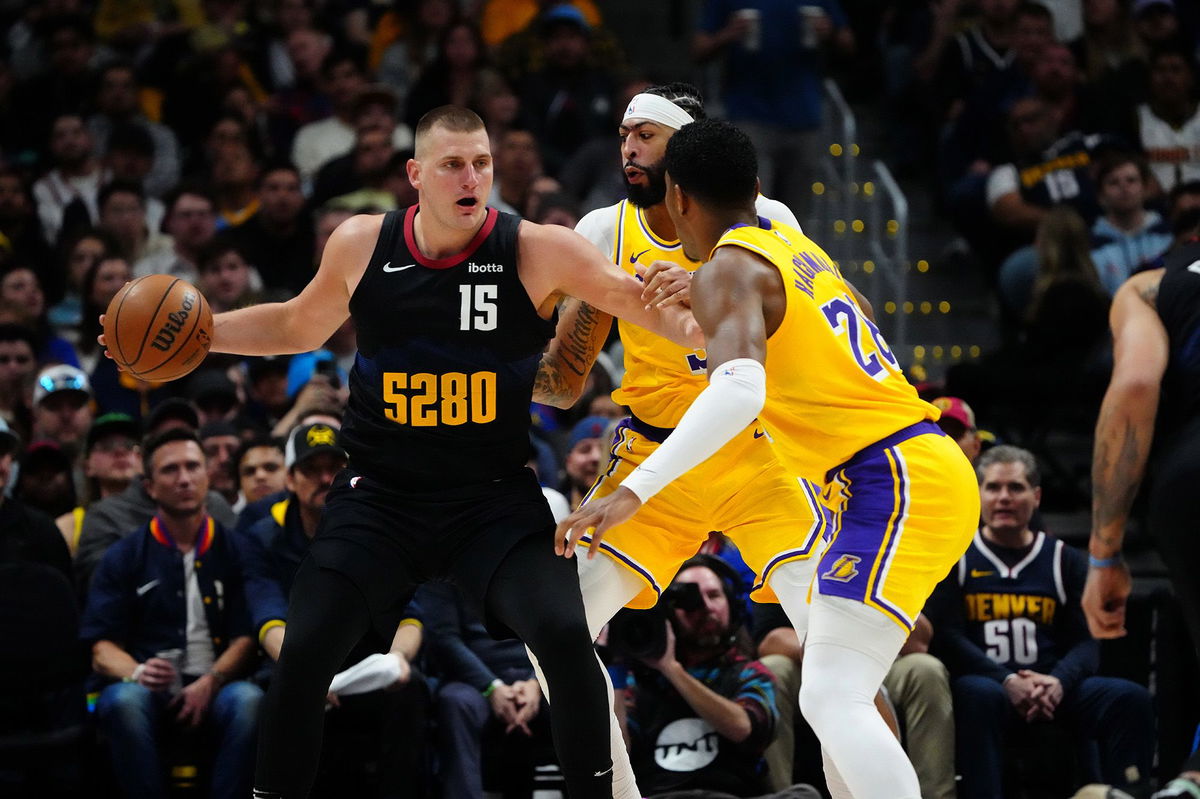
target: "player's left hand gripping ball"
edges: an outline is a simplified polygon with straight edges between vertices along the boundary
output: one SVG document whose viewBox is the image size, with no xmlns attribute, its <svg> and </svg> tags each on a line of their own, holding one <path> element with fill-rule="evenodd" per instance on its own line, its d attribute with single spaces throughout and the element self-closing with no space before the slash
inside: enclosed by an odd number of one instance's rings
<svg viewBox="0 0 1200 799">
<path fill-rule="evenodd" d="M 590 536 L 588 559 L 595 557 L 604 534 L 608 530 L 632 518 L 641 506 L 642 502 L 634 492 L 620 486 L 613 494 L 589 502 L 576 510 L 557 525 L 555 536 L 555 554 L 568 558 L 573 556 L 575 548 L 584 536 Z"/>
</svg>

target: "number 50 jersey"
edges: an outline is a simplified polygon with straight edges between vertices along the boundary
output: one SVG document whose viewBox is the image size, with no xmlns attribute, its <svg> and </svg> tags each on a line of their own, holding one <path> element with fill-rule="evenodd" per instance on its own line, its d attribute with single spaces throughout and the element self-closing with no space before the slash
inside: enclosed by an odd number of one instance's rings
<svg viewBox="0 0 1200 799">
<path fill-rule="evenodd" d="M 387 213 L 373 256 L 350 302 L 359 352 L 350 375 L 350 398 L 341 440 L 349 454 L 351 469 L 403 489 L 421 490 L 485 482 L 518 473 L 528 461 L 531 395 L 539 360 L 555 328 L 555 319 L 541 319 L 520 279 L 517 264 L 518 217 L 489 209 L 484 225 L 461 253 L 438 260 L 423 257 L 416 244 L 413 226 L 418 206 Z"/>
<path fill-rule="evenodd" d="M 786 311 L 780 326 L 767 340 L 767 400 L 760 417 L 773 437 L 779 458 L 793 473 L 823 484 L 827 473 L 870 445 L 924 419 L 937 420 L 940 411 L 920 399 L 903 374 L 877 327 L 864 315 L 830 257 L 796 228 L 760 216 L 757 226 L 741 225 L 728 229 L 714 248 L 737 245 L 759 255 L 780 271 L 786 294 Z"/>
</svg>

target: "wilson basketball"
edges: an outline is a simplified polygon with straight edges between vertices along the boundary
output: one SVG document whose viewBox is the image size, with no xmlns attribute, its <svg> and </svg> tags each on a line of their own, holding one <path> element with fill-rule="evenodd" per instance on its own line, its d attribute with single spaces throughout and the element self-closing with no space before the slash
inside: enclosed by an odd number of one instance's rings
<svg viewBox="0 0 1200 799">
<path fill-rule="evenodd" d="M 209 304 L 199 291 L 187 281 L 167 275 L 153 274 L 134 280 L 122 288 L 111 301 L 106 312 L 104 327 L 107 350 L 118 363 L 134 376 L 147 381 L 162 382 L 178 379 L 193 371 L 204 359 L 210 347 L 214 318 Z"/>
</svg>

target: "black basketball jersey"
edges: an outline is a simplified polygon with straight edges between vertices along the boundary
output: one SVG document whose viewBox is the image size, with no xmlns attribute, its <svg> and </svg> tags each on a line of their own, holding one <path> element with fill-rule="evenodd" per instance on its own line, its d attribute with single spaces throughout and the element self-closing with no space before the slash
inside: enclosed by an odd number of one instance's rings
<svg viewBox="0 0 1200 799">
<path fill-rule="evenodd" d="M 990 659 L 1014 671 L 1023 668 L 1049 673 L 1073 643 L 1072 616 L 1078 616 L 1077 592 L 1081 593 L 1086 567 L 1080 554 L 1044 532 L 1037 532 L 1032 548 L 1019 562 L 1009 565 L 995 552 L 978 532 L 953 572 L 962 591 L 967 637 L 988 654 Z"/>
<path fill-rule="evenodd" d="M 359 351 L 349 379 L 350 398 L 341 438 L 354 470 L 399 488 L 420 490 L 485 482 L 518 473 L 529 460 L 532 386 L 540 358 L 555 329 L 555 319 L 541 319 L 518 275 L 517 252 L 518 217 L 489 209 L 485 223 L 461 254 L 437 260 L 422 256 L 415 243 L 414 224 L 418 206 L 387 213 L 373 256 L 350 302 Z"/>
<path fill-rule="evenodd" d="M 1163 383 L 1163 406 L 1158 427 L 1159 437 L 1200 416 L 1200 241 L 1193 241 L 1166 255 L 1164 262 L 1165 272 L 1161 280 L 1156 301 L 1157 310 L 1169 336 L 1169 360 Z"/>
</svg>

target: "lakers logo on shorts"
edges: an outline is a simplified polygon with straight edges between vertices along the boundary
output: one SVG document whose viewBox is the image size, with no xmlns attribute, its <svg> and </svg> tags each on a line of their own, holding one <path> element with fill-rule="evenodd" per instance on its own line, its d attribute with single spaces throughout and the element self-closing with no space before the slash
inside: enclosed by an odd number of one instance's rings
<svg viewBox="0 0 1200 799">
<path fill-rule="evenodd" d="M 839 558 L 826 573 L 822 575 L 822 579 L 828 579 L 847 583 L 851 581 L 859 574 L 856 565 L 861 562 L 861 558 L 854 555 L 845 554 Z"/>
</svg>

